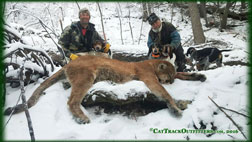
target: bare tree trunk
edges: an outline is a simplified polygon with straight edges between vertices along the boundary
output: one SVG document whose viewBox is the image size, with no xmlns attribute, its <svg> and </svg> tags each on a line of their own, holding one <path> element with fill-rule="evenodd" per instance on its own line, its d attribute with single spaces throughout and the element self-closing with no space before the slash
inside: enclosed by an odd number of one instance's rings
<svg viewBox="0 0 252 142">
<path fill-rule="evenodd" d="M 61 12 L 61 16 L 62 16 L 60 20 L 59 20 L 62 33 L 63 31 L 63 22 L 61 21 L 64 21 L 64 15 L 63 8 L 61 7 L 59 7 Z"/>
<path fill-rule="evenodd" d="M 173 5 L 172 3 L 171 12 L 171 19 L 170 23 L 172 23 L 173 19 L 174 14 L 173 16 L 174 3 Z"/>
<path fill-rule="evenodd" d="M 130 6 L 129 8 L 129 16 L 128 14 L 129 18 L 129 25 L 131 33 L 132 41 L 133 46 L 134 44 L 134 40 L 132 28 L 131 24 L 130 13 Z"/>
<path fill-rule="evenodd" d="M 147 4 L 148 16 L 152 13 L 151 7 L 152 9 L 152 3 L 148 2 Z"/>
<path fill-rule="evenodd" d="M 80 10 L 80 7 L 77 1 L 78 0 L 75 1 L 77 5 L 79 10 Z"/>
<path fill-rule="evenodd" d="M 60 23 L 61 30 L 63 33 L 63 24 L 61 18 L 59 21 Z"/>
<path fill-rule="evenodd" d="M 64 21 L 64 15 L 63 8 L 61 7 L 59 7 L 61 12 L 61 16 L 62 16 L 61 20 Z"/>
<path fill-rule="evenodd" d="M 107 40 L 106 37 L 104 28 L 103 19 L 102 12 L 98 1 L 97 3 L 100 14 L 101 18 L 102 29 L 103 31 L 104 40 L 106 41 Z"/>
<path fill-rule="evenodd" d="M 226 7 L 224 13 L 221 17 L 221 22 L 220 31 L 223 31 L 221 30 L 226 29 L 227 23 L 227 19 L 229 11 L 229 9 L 232 5 L 232 3 L 231 2 L 227 2 Z"/>
<path fill-rule="evenodd" d="M 246 2 L 247 1 L 243 0 L 241 2 L 241 9 L 246 9 Z"/>
<path fill-rule="evenodd" d="M 207 28 L 209 26 L 207 18 L 206 7 L 206 2 L 205 1 L 201 1 L 200 4 L 200 10 L 205 21 L 206 25 Z"/>
<path fill-rule="evenodd" d="M 205 43 L 205 37 L 203 32 L 202 25 L 200 21 L 199 8 L 198 10 L 197 3 L 195 2 L 188 2 L 189 9 L 191 18 L 192 26 L 193 33 L 194 37 L 194 43 L 197 44 Z"/>
<path fill-rule="evenodd" d="M 158 2 L 156 3 L 158 11 L 160 11 L 160 5 L 162 5 Z"/>
<path fill-rule="evenodd" d="M 124 45 L 122 33 L 122 25 L 120 11 L 119 13 L 120 4 L 118 2 L 118 5 L 116 9 L 118 16 L 120 24 L 120 32 L 122 45 Z M 118 7 L 119 7 L 119 8 L 118 9 Z"/>
<path fill-rule="evenodd" d="M 146 22 L 147 20 L 148 15 L 146 2 L 143 2 L 142 5 L 143 11 L 143 15 L 142 18 L 143 16 L 143 21 Z"/>
<path fill-rule="evenodd" d="M 182 22 L 186 19 L 184 19 L 185 13 L 185 9 L 181 7 L 180 10 L 181 20 Z M 177 4 L 178 3 L 174 3 L 175 7 Z"/>
<path fill-rule="evenodd" d="M 231 2 L 231 6 L 229 7 L 233 7 L 232 10 L 234 10 L 236 6 L 237 2 Z"/>
<path fill-rule="evenodd" d="M 118 3 L 120 13 L 121 17 L 123 15 L 122 12 L 121 6 L 119 2 Z"/>
<path fill-rule="evenodd" d="M 48 12 L 48 14 L 50 18 L 51 23 L 53 32 L 57 35 L 55 36 L 58 37 L 58 36 L 55 30 L 56 29 L 54 25 L 54 24 L 51 13 L 50 12 L 50 8 L 49 10 L 50 3 L 46 8 Z"/>
<path fill-rule="evenodd" d="M 138 44 L 139 46 L 141 39 L 142 32 L 143 22 L 145 21 L 142 20 L 140 32 Z"/>
<path fill-rule="evenodd" d="M 219 10 L 220 7 L 220 1 L 217 1 L 217 6 Z"/>
</svg>

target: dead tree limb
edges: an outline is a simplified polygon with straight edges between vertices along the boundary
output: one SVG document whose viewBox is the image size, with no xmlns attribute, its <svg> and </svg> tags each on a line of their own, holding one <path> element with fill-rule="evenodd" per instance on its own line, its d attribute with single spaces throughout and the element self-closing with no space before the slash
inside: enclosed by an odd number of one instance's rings
<svg viewBox="0 0 252 142">
<path fill-rule="evenodd" d="M 174 4 L 172 4 L 171 9 L 171 19 L 170 23 L 172 23 L 174 15 L 173 13 L 174 9 Z"/>
<path fill-rule="evenodd" d="M 40 19 L 39 21 L 40 23 L 45 30 L 48 34 L 50 38 L 51 38 L 53 42 L 56 46 L 58 50 L 63 57 L 65 61 L 65 63 L 69 63 L 68 62 L 66 58 L 65 53 L 61 47 L 57 44 L 51 36 L 47 29 L 46 30 L 46 26 Z"/>
<path fill-rule="evenodd" d="M 61 7 L 59 7 L 61 12 L 62 17 L 61 20 L 64 21 L 64 15 L 63 8 Z"/>
<path fill-rule="evenodd" d="M 140 32 L 138 43 L 139 46 L 141 40 L 142 30 L 144 20 L 142 20 Z"/>
<path fill-rule="evenodd" d="M 62 33 L 63 31 L 63 24 L 61 18 L 59 21 L 61 29 Z"/>
<path fill-rule="evenodd" d="M 17 35 L 10 30 L 12 29 L 9 29 L 9 25 L 6 24 L 6 26 L 5 24 L 6 28 L 4 28 L 5 36 L 9 43 L 11 43 L 11 40 L 15 40 L 16 42 L 20 41 L 21 43 L 25 44 L 25 40 L 24 42 L 23 39 L 18 35 Z"/>
<path fill-rule="evenodd" d="M 52 16 L 49 9 L 49 4 L 46 8 L 48 12 L 50 19 L 52 27 L 53 33 L 55 33 L 56 36 L 56 31 L 54 30 L 55 28 L 54 22 L 53 21 Z"/>
<path fill-rule="evenodd" d="M 123 36 L 122 36 L 122 22 L 121 22 L 121 16 L 119 10 L 120 10 L 120 4 L 118 3 L 118 7 L 116 8 L 117 14 L 118 14 L 119 22 L 120 22 L 120 35 L 121 35 L 121 42 L 122 42 L 122 46 L 125 43 L 123 42 Z M 119 7 L 119 8 L 118 8 Z"/>
<path fill-rule="evenodd" d="M 27 53 L 27 54 L 31 52 L 35 52 L 39 53 L 44 57 L 47 59 L 51 66 L 51 70 L 53 73 L 54 69 L 54 66 L 52 61 L 50 57 L 46 54 L 38 50 L 29 48 L 29 46 L 27 46 L 23 45 L 23 47 L 17 48 L 17 49 L 10 52 L 3 56 L 5 57 L 3 57 L 4 59 L 16 52 L 18 52 L 22 51 Z M 36 56 L 35 58 L 35 54 L 30 57 L 33 57 L 34 59 L 39 57 Z M 44 71 L 46 71 L 45 64 L 44 66 Z M 39 62 L 42 64 L 42 63 L 40 60 Z M 46 73 L 47 72 L 43 73 L 46 74 Z M 26 57 L 26 54 L 25 55 Z"/>
<path fill-rule="evenodd" d="M 190 42 L 193 36 L 191 35 L 185 42 L 182 46 L 182 47 L 189 42 Z"/>
<path fill-rule="evenodd" d="M 63 8 L 62 7 L 58 7 L 60 8 L 62 18 L 59 20 L 60 25 L 61 29 L 62 33 L 63 31 L 63 25 L 62 21 L 64 21 L 64 15 Z"/>
<path fill-rule="evenodd" d="M 240 125 L 239 127 L 238 125 L 225 111 L 215 102 L 208 96 L 208 97 L 220 110 L 225 114 L 227 118 L 229 118 L 232 122 L 238 129 L 244 137 L 246 140 L 247 138 L 241 129 Z"/>
<path fill-rule="evenodd" d="M 34 131 L 33 128 L 31 119 L 28 109 L 28 107 L 25 95 L 23 94 L 25 94 L 24 83 L 23 75 L 24 65 L 21 67 L 20 74 L 20 78 L 21 90 L 22 102 L 25 106 L 25 113 L 27 120 L 29 130 L 30 138 L 31 136 L 31 141 L 35 141 Z"/>
<path fill-rule="evenodd" d="M 17 107 L 18 103 L 20 100 L 21 98 L 22 100 L 22 105 L 23 105 L 25 109 L 25 113 L 27 120 L 29 131 L 29 132 L 31 139 L 32 142 L 35 142 L 35 137 L 33 128 L 31 119 L 28 109 L 28 107 L 25 95 L 24 82 L 24 77 L 23 79 L 24 73 L 24 65 L 25 61 L 29 58 L 26 58 L 24 61 L 24 62 L 21 68 L 20 67 L 19 81 L 21 85 L 21 93 L 16 104 L 14 108 Z M 5 125 L 4 128 L 4 130 L 12 117 L 14 110 L 15 109 L 13 109 L 10 114 L 10 116 Z M 30 79 L 29 81 L 31 81 Z"/>
<path fill-rule="evenodd" d="M 241 113 L 234 110 L 223 107 L 220 107 L 220 108 L 233 112 L 248 118 L 250 118 L 250 117 L 246 115 Z"/>
<path fill-rule="evenodd" d="M 100 14 L 102 27 L 104 39 L 106 41 L 107 40 L 106 37 L 104 28 L 103 19 L 102 12 L 98 1 L 97 4 Z"/>
<path fill-rule="evenodd" d="M 75 1 L 77 5 L 79 10 L 80 10 L 80 7 L 77 1 L 78 0 Z"/>
<path fill-rule="evenodd" d="M 42 22 L 42 20 L 38 17 L 34 15 L 31 14 L 31 13 L 17 9 L 13 10 L 15 12 L 20 12 L 33 17 L 39 20 L 39 22 Z M 58 35 L 54 32 L 55 31 L 50 28 L 45 24 L 44 25 L 44 21 L 43 24 L 46 28 L 52 32 L 53 35 L 54 33 L 55 37 L 58 37 Z"/>
<path fill-rule="evenodd" d="M 133 46 L 134 44 L 134 40 L 132 28 L 131 24 L 130 13 L 130 6 L 128 7 L 129 11 L 129 16 L 128 14 L 129 18 L 129 25 L 131 33 L 132 40 Z"/>
</svg>

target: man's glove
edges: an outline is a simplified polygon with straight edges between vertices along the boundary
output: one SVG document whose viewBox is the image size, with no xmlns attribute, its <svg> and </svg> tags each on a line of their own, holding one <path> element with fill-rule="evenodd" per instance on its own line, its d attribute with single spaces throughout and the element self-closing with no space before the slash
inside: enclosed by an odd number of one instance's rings
<svg viewBox="0 0 252 142">
<path fill-rule="evenodd" d="M 74 54 L 71 53 L 70 55 L 70 59 L 73 60 L 77 59 L 78 57 L 78 55 Z"/>
<path fill-rule="evenodd" d="M 104 52 L 107 53 L 109 52 L 110 48 L 111 45 L 108 43 L 106 43 L 104 48 Z"/>
</svg>

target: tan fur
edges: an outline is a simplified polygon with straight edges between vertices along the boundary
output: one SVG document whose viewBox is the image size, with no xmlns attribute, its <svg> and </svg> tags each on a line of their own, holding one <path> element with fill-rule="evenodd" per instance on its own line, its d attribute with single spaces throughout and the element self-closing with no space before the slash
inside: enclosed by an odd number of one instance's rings
<svg viewBox="0 0 252 142">
<path fill-rule="evenodd" d="M 90 52 L 86 52 L 76 53 L 76 55 L 81 56 L 91 55 L 98 56 L 102 57 L 111 58 L 111 56 L 109 56 L 109 54 L 101 52 L 91 51 Z"/>
<path fill-rule="evenodd" d="M 183 79 L 187 79 L 190 73 L 185 74 L 181 73 L 176 74 L 174 67 L 168 61 L 158 60 L 148 60 L 140 62 L 125 62 L 117 60 L 102 57 L 86 55 L 87 56 L 79 56 L 76 60 L 72 61 L 42 83 L 35 91 L 31 97 L 28 101 L 28 108 L 34 106 L 43 92 L 45 90 L 59 80 L 66 78 L 68 79 L 72 87 L 72 91 L 70 97 L 68 101 L 69 108 L 73 115 L 77 118 L 77 122 L 82 123 L 86 123 L 90 122 L 89 118 L 84 114 L 80 108 L 80 105 L 87 92 L 92 86 L 96 82 L 106 80 L 110 80 L 117 83 L 123 83 L 132 80 L 139 80 L 143 81 L 150 90 L 158 97 L 163 100 L 167 102 L 168 106 L 175 114 L 179 116 L 182 112 L 176 105 L 174 101 L 168 92 L 164 88 L 160 83 L 173 83 L 176 77 Z M 5 112 L 5 114 L 10 114 L 13 110 L 15 114 L 24 110 L 24 105 L 19 105 L 13 108 L 8 108 Z M 190 78 L 189 76 L 188 80 L 195 80 L 195 78 Z M 206 76 L 202 75 L 200 76 L 204 78 Z"/>
</svg>

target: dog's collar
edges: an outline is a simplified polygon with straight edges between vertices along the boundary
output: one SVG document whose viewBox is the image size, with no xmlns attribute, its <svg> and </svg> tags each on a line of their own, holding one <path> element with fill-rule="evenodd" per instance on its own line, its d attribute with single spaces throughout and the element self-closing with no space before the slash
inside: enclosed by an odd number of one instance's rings
<svg viewBox="0 0 252 142">
<path fill-rule="evenodd" d="M 157 58 L 161 57 L 160 56 L 160 54 L 153 54 L 152 52 L 152 57 Z"/>
</svg>

